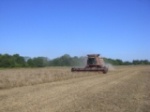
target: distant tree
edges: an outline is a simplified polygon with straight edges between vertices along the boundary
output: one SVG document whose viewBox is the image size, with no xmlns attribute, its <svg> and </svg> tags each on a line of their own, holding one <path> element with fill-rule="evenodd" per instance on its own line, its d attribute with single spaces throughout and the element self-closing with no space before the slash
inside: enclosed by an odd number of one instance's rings
<svg viewBox="0 0 150 112">
<path fill-rule="evenodd" d="M 71 55 L 66 54 L 62 56 L 54 59 L 50 61 L 50 65 L 53 66 L 71 66 L 73 63 L 73 59 L 69 56 Z"/>
<path fill-rule="evenodd" d="M 27 66 L 30 67 L 34 67 L 35 66 L 33 60 L 32 59 L 28 59 L 27 62 Z"/>
<path fill-rule="evenodd" d="M 133 65 L 139 65 L 141 62 L 138 60 L 134 60 L 132 61 Z"/>
<path fill-rule="evenodd" d="M 32 59 L 30 57 L 26 56 L 23 57 L 26 63 L 29 59 Z"/>
<path fill-rule="evenodd" d="M 11 55 L 7 54 L 3 54 L 5 55 L 1 55 L 0 58 L 0 67 L 14 67 L 14 61 L 12 59 Z"/>
<path fill-rule="evenodd" d="M 104 58 L 105 63 L 108 63 L 113 65 L 117 65 L 117 63 L 114 59 L 108 58 Z"/>
<path fill-rule="evenodd" d="M 128 61 L 126 61 L 122 63 L 124 64 L 122 65 L 132 65 L 132 63 Z"/>
<path fill-rule="evenodd" d="M 23 57 L 18 54 L 14 54 L 12 57 L 15 64 L 15 67 L 25 67 L 26 63 L 24 57 Z"/>
<path fill-rule="evenodd" d="M 150 62 L 147 60 L 142 60 L 142 64 L 146 65 L 150 64 Z"/>
<path fill-rule="evenodd" d="M 123 65 L 123 61 L 119 59 L 116 59 L 115 62 L 116 65 Z"/>
<path fill-rule="evenodd" d="M 60 57 L 50 60 L 46 57 L 37 57 L 31 58 L 27 57 L 23 57 L 18 54 L 11 55 L 7 54 L 0 54 L 0 67 L 37 67 L 54 66 L 85 66 L 86 64 L 87 58 L 85 57 L 76 57 L 78 56 L 71 57 L 70 55 L 66 54 L 65 54 Z M 131 64 L 136 65 L 150 65 L 150 61 L 148 60 L 134 60 L 131 62 L 127 61 L 123 61 L 120 59 L 114 59 L 108 58 L 104 58 L 104 61 L 107 63 L 109 63 L 113 65 L 133 65 Z"/>
</svg>

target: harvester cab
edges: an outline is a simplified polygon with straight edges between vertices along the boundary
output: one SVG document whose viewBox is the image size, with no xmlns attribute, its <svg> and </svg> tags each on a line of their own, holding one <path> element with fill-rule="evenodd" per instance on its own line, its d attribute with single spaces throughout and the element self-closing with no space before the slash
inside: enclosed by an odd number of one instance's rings
<svg viewBox="0 0 150 112">
<path fill-rule="evenodd" d="M 91 55 L 86 55 L 88 56 L 87 61 L 87 67 L 101 67 L 105 64 L 104 63 L 103 59 L 99 57 L 99 54 L 89 54 Z"/>
<path fill-rule="evenodd" d="M 104 58 L 98 57 L 101 55 L 97 54 L 91 54 L 87 55 L 87 66 L 86 64 L 85 68 L 72 68 L 71 71 L 73 72 L 88 71 L 90 72 L 91 70 L 91 72 L 98 71 L 96 72 L 100 71 L 104 73 L 107 73 L 108 72 L 108 68 L 106 67 L 104 62 L 103 59 Z"/>
</svg>

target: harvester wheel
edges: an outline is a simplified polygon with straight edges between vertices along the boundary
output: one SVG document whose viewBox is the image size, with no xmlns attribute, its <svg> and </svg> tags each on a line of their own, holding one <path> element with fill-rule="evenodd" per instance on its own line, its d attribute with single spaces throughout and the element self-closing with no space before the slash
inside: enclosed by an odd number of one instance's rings
<svg viewBox="0 0 150 112">
<path fill-rule="evenodd" d="M 108 68 L 106 67 L 104 67 L 103 73 L 106 74 L 108 72 Z"/>
</svg>

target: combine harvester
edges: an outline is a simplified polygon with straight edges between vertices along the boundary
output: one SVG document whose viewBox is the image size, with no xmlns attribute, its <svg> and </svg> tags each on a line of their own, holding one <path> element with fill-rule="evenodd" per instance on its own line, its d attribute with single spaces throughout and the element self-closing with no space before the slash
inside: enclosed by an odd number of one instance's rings
<svg viewBox="0 0 150 112">
<path fill-rule="evenodd" d="M 82 68 L 74 68 L 74 67 L 70 70 L 73 72 L 87 72 L 85 71 L 94 72 L 99 72 L 99 71 L 104 73 L 104 74 L 108 72 L 108 67 L 106 67 L 104 62 L 103 58 L 99 57 L 101 55 L 97 54 L 91 54 L 87 55 L 87 63 L 86 67 Z"/>
</svg>

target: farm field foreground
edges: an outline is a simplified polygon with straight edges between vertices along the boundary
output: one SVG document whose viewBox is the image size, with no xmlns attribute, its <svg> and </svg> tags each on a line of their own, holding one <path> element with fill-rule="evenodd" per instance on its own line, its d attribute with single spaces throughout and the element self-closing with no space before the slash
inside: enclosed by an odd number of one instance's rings
<svg viewBox="0 0 150 112">
<path fill-rule="evenodd" d="M 0 112 L 149 112 L 150 110 L 150 66 L 119 66 L 115 67 L 106 74 L 100 73 L 91 73 L 87 72 L 83 73 L 71 73 L 69 68 L 62 67 L 54 68 L 32 68 L 10 69 L 1 69 L 0 72 Z"/>
</svg>

